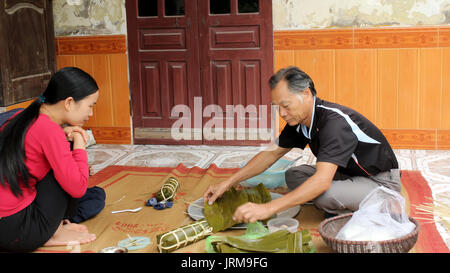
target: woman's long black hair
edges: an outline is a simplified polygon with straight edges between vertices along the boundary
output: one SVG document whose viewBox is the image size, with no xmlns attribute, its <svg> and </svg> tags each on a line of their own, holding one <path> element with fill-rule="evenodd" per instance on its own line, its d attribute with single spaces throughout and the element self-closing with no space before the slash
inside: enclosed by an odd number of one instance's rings
<svg viewBox="0 0 450 273">
<path fill-rule="evenodd" d="M 26 187 L 29 187 L 28 180 L 30 175 L 25 164 L 26 159 L 24 146 L 25 136 L 28 130 L 38 117 L 42 103 L 54 104 L 71 96 L 76 102 L 91 94 L 95 93 L 98 89 L 97 83 L 89 74 L 78 68 L 74 67 L 65 67 L 56 72 L 51 78 L 44 93 L 29 106 L 9 121 L 0 133 L 0 181 L 3 188 L 8 184 L 13 194 L 18 197 L 23 195 L 19 182 L 23 182 Z"/>
</svg>

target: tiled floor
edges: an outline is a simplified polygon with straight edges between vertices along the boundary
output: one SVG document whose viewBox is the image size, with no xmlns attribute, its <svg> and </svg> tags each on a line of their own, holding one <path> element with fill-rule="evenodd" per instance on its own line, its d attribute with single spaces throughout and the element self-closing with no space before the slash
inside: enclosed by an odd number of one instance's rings
<svg viewBox="0 0 450 273">
<path fill-rule="evenodd" d="M 100 144 L 91 146 L 87 149 L 89 161 L 92 166 L 95 173 L 110 165 L 150 166 L 153 167 L 161 166 L 168 167 L 176 167 L 179 163 L 183 163 L 187 167 L 192 167 L 197 166 L 201 168 L 205 168 L 214 163 L 219 167 L 226 168 L 238 167 L 250 159 L 264 147 L 222 146 L 187 146 L 165 145 L 110 145 Z M 395 150 L 401 170 L 419 170 L 428 182 L 432 191 L 434 200 L 439 200 L 440 196 L 450 197 L 450 151 L 422 150 Z M 302 155 L 302 158 L 295 163 L 295 165 L 304 164 L 315 164 L 315 158 L 309 149 L 301 150 L 295 149 L 285 155 L 286 159 L 292 160 Z M 441 219 L 436 218 L 437 226 L 438 230 L 449 248 L 450 248 L 450 230 L 448 230 L 440 223 Z"/>
</svg>

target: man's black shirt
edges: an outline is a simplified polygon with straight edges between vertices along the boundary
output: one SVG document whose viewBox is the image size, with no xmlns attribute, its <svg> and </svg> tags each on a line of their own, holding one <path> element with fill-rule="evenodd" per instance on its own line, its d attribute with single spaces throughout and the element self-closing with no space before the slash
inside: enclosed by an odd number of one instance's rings
<svg viewBox="0 0 450 273">
<path fill-rule="evenodd" d="M 338 165 L 338 172 L 352 176 L 362 176 L 375 175 L 381 172 L 387 171 L 398 168 L 398 163 L 395 155 L 390 145 L 382 133 L 375 125 L 362 115 L 354 110 L 341 105 L 323 100 L 317 97 L 315 101 L 311 128 L 302 125 L 290 126 L 288 123 L 281 133 L 278 139 L 278 146 L 285 148 L 293 148 L 295 147 L 304 149 L 308 143 L 312 152 L 316 157 L 318 162 L 329 162 Z"/>
</svg>

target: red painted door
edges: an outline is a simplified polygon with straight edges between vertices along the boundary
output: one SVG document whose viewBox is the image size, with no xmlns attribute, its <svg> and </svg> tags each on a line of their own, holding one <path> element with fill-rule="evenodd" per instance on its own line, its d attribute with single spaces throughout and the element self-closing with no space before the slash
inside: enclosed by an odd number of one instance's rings
<svg viewBox="0 0 450 273">
<path fill-rule="evenodd" d="M 206 1 L 199 1 L 199 13 L 200 55 L 203 104 L 205 108 L 209 105 L 218 105 L 213 115 L 223 117 L 223 134 L 217 131 L 208 136 L 207 130 L 213 122 L 207 113 L 204 114 L 203 133 L 203 144 L 215 144 L 250 145 L 260 143 L 269 136 L 264 129 L 269 128 L 271 115 L 270 108 L 263 109 L 270 105 L 270 91 L 268 85 L 268 80 L 273 72 L 273 39 L 272 16 L 272 1 L 254 0 L 223 0 L 219 1 L 210 0 Z M 220 126 L 220 122 L 215 123 Z"/>
<path fill-rule="evenodd" d="M 193 144 L 244 145 L 261 143 L 262 135 L 256 128 L 265 126 L 270 128 L 270 95 L 267 82 L 273 71 L 273 39 L 271 1 L 251 0 L 126 0 L 128 39 L 134 144 Z M 263 104 L 267 109 L 260 109 Z M 252 133 L 249 137 L 249 129 Z"/>
<path fill-rule="evenodd" d="M 198 46 L 197 1 L 140 0 L 126 0 L 128 39 L 128 49 L 130 70 L 130 85 L 131 93 L 134 143 L 139 144 L 187 143 L 192 144 L 201 143 L 201 139 L 178 142 L 172 139 L 170 129 L 180 116 L 172 116 L 172 109 L 177 105 L 184 105 L 193 109 L 194 97 L 201 96 L 199 86 L 200 78 L 199 67 Z"/>
</svg>

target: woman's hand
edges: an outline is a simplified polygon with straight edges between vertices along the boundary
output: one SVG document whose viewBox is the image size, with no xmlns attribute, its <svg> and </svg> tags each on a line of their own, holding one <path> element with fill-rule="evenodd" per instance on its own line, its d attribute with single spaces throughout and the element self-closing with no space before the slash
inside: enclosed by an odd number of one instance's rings
<svg viewBox="0 0 450 273">
<path fill-rule="evenodd" d="M 77 131 L 73 131 L 71 134 L 73 141 L 73 150 L 78 149 L 85 149 L 87 144 L 87 142 L 81 133 Z"/>
<path fill-rule="evenodd" d="M 73 141 L 73 133 L 75 132 L 80 133 L 83 137 L 84 140 L 87 144 L 89 137 L 85 130 L 79 126 L 67 126 L 63 128 L 63 130 L 66 135 L 67 140 L 69 141 Z"/>
</svg>

